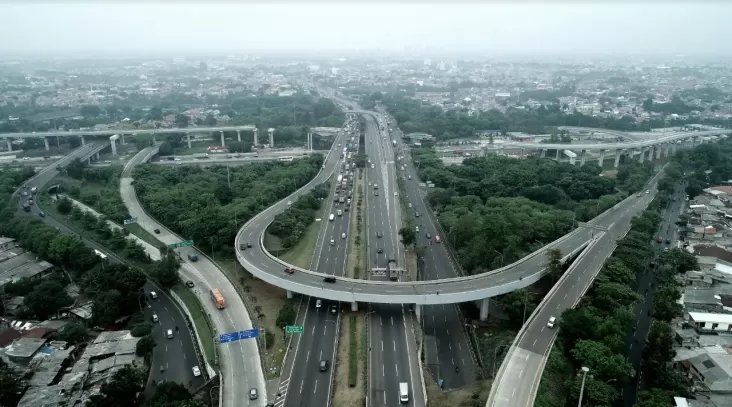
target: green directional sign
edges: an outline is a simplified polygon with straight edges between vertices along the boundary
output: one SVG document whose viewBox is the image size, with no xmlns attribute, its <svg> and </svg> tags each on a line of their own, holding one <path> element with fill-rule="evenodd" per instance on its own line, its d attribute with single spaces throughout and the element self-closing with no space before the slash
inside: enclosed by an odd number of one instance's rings
<svg viewBox="0 0 732 407">
<path fill-rule="evenodd" d="M 192 247 L 193 245 L 193 241 L 191 240 L 186 240 L 188 241 L 184 241 L 177 243 L 168 245 L 169 248 L 173 249 L 187 247 Z"/>
<path fill-rule="evenodd" d="M 304 331 L 304 326 L 300 325 L 289 325 L 285 327 L 285 332 L 288 333 L 292 334 L 297 333 L 303 333 Z"/>
</svg>

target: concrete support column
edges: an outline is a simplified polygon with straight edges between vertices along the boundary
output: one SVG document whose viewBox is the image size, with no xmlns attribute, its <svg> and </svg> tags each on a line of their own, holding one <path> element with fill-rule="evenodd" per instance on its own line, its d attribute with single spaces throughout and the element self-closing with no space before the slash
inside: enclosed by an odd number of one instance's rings
<svg viewBox="0 0 732 407">
<path fill-rule="evenodd" d="M 619 165 L 620 159 L 622 155 L 623 151 L 622 149 L 616 149 L 615 152 L 614 168 L 617 169 Z"/>
<path fill-rule="evenodd" d="M 558 163 L 560 160 L 560 151 L 558 148 L 556 151 L 556 157 L 555 159 Z"/>
<path fill-rule="evenodd" d="M 580 155 L 580 166 L 581 166 L 585 165 L 586 161 L 586 157 L 587 153 L 586 150 L 581 150 Z"/>
<path fill-rule="evenodd" d="M 292 291 L 288 290 L 286 292 L 286 298 L 289 299 L 293 299 L 294 297 L 294 293 Z"/>
<path fill-rule="evenodd" d="M 98 151 L 95 155 L 95 159 L 98 160 L 99 160 L 100 156 Z"/>
<path fill-rule="evenodd" d="M 258 134 L 258 128 L 255 128 L 253 132 L 254 134 L 253 145 L 255 146 L 259 145 Z"/>
<path fill-rule="evenodd" d="M 357 312 L 358 310 L 358 303 L 355 301 L 351 303 L 351 311 L 353 312 Z"/>
<path fill-rule="evenodd" d="M 85 145 L 85 140 L 83 135 L 80 136 L 81 144 L 82 146 Z"/>
<path fill-rule="evenodd" d="M 605 151 L 603 148 L 601 151 L 600 149 L 599 161 L 598 163 L 601 168 L 603 167 L 605 156 Z"/>
<path fill-rule="evenodd" d="M 691 137 L 691 147 L 694 148 L 696 141 L 696 137 Z"/>
<path fill-rule="evenodd" d="M 189 149 L 192 148 L 191 139 L 191 137 L 190 133 L 187 133 L 186 136 L 187 140 L 187 144 Z"/>
<path fill-rule="evenodd" d="M 675 143 L 674 142 L 671 146 L 671 153 L 674 154 L 676 153 L 677 144 Z"/>
<path fill-rule="evenodd" d="M 655 148 L 656 158 L 656 160 L 659 160 L 661 157 L 661 146 L 659 145 L 657 145 L 653 148 Z"/>
<path fill-rule="evenodd" d="M 489 312 L 490 298 L 486 298 L 482 300 L 481 299 L 480 314 L 480 320 L 485 322 L 488 318 Z"/>
<path fill-rule="evenodd" d="M 156 139 L 156 137 L 154 133 L 152 135 L 152 141 L 153 145 L 157 144 Z"/>
<path fill-rule="evenodd" d="M 667 158 L 668 158 L 670 149 L 671 149 L 671 145 L 669 144 L 664 144 L 665 148 L 663 149 L 664 157 Z"/>
<path fill-rule="evenodd" d="M 12 151 L 12 143 L 10 138 L 6 138 L 7 146 L 7 151 Z"/>
<path fill-rule="evenodd" d="M 121 145 L 125 145 L 126 143 L 125 144 L 124 134 L 121 134 L 120 137 L 120 143 Z"/>
<path fill-rule="evenodd" d="M 644 147 L 640 147 L 639 162 L 642 163 L 644 162 L 645 151 L 646 152 Z"/>
<path fill-rule="evenodd" d="M 116 142 L 119 137 L 118 135 L 114 135 L 110 137 L 111 148 L 112 150 L 112 154 L 116 156 L 117 155 Z"/>
<path fill-rule="evenodd" d="M 576 165 L 576 156 L 570 156 L 569 159 L 569 164 L 572 165 Z"/>
<path fill-rule="evenodd" d="M 540 158 L 545 158 L 546 154 L 546 149 L 540 149 Z"/>
<path fill-rule="evenodd" d="M 421 315 L 422 311 L 421 308 L 421 304 L 415 304 L 414 307 L 415 314 L 418 322 L 421 322 Z"/>
<path fill-rule="evenodd" d="M 50 148 L 49 144 L 48 139 L 47 137 L 43 137 L 45 148 L 46 151 L 49 151 L 50 149 Z"/>
<path fill-rule="evenodd" d="M 307 150 L 312 151 L 313 149 L 312 134 L 313 133 L 309 132 L 307 134 Z"/>
<path fill-rule="evenodd" d="M 225 147 L 225 141 L 224 132 L 222 131 L 220 131 L 221 146 L 224 147 Z"/>
<path fill-rule="evenodd" d="M 269 128 L 268 130 L 269 142 L 269 146 L 270 148 L 274 148 L 274 133 L 275 129 L 273 128 Z"/>
<path fill-rule="evenodd" d="M 241 142 L 241 131 L 239 130 L 237 130 L 237 141 L 240 142 Z"/>
</svg>

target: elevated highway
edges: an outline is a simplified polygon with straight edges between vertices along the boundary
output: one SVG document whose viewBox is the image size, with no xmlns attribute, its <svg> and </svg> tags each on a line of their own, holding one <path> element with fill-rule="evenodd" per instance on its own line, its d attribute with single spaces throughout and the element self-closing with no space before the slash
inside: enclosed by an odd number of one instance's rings
<svg viewBox="0 0 732 407">
<path fill-rule="evenodd" d="M 507 293 L 533 284 L 543 276 L 547 249 L 557 248 L 566 256 L 579 252 L 592 241 L 597 232 L 590 228 L 577 228 L 560 239 L 549 243 L 541 249 L 510 265 L 481 275 L 415 282 L 397 282 L 338 278 L 336 283 L 328 283 L 324 281 L 325 274 L 297 268 L 276 258 L 265 250 L 263 244 L 264 233 L 275 216 L 288 208 L 286 203 L 307 192 L 330 177 L 336 169 L 338 154 L 329 154 L 321 171 L 311 182 L 287 198 L 270 207 L 247 222 L 240 230 L 236 238 L 236 247 L 245 242 L 259 242 L 254 248 L 244 251 L 237 250 L 237 260 L 253 275 L 271 284 L 293 292 L 339 301 L 375 303 L 450 304 L 483 299 L 482 316 L 487 316 L 488 298 Z M 638 198 L 633 195 L 590 222 L 598 226 L 606 228 L 628 217 L 628 208 L 632 207 Z M 295 268 L 297 272 L 291 275 L 283 272 L 285 267 Z M 336 144 L 343 141 L 337 138 Z"/>
</svg>

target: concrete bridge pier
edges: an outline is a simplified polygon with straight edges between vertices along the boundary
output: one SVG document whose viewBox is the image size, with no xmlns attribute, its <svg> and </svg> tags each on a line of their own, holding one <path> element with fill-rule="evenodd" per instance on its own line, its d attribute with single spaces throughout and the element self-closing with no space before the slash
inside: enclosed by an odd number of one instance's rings
<svg viewBox="0 0 732 407">
<path fill-rule="evenodd" d="M 80 137 L 81 145 L 84 146 L 85 144 L 85 140 L 83 135 L 81 136 Z"/>
<path fill-rule="evenodd" d="M 351 311 L 353 312 L 357 312 L 358 310 L 358 303 L 355 301 L 351 303 Z"/>
<path fill-rule="evenodd" d="M 659 160 L 661 157 L 661 147 L 662 146 L 658 145 L 654 147 L 655 149 L 656 156 L 656 160 Z"/>
<path fill-rule="evenodd" d="M 580 166 L 584 166 L 586 162 L 586 154 L 587 156 L 586 150 L 581 150 L 580 153 Z"/>
<path fill-rule="evenodd" d="M 110 137 L 110 141 L 112 152 L 112 154 L 116 156 L 117 154 L 116 141 L 121 137 L 118 135 L 114 135 Z"/>
<path fill-rule="evenodd" d="M 676 143 L 672 143 L 674 144 L 671 144 L 671 153 L 674 154 L 676 153 L 677 144 Z"/>
<path fill-rule="evenodd" d="M 603 165 L 605 157 L 605 150 L 601 148 L 599 158 L 599 163 L 598 163 L 601 168 L 603 167 Z"/>
<path fill-rule="evenodd" d="M 286 298 L 289 299 L 293 299 L 294 297 L 294 293 L 292 291 L 288 290 L 286 292 Z"/>
<path fill-rule="evenodd" d="M 120 143 L 121 145 L 125 145 L 126 143 L 125 144 L 124 134 L 121 134 L 120 137 Z"/>
<path fill-rule="evenodd" d="M 253 145 L 255 146 L 259 145 L 258 134 L 258 128 L 255 128 L 254 131 Z"/>
<path fill-rule="evenodd" d="M 421 315 L 422 311 L 421 308 L 421 304 L 415 304 L 414 307 L 415 314 L 417 318 L 417 321 L 421 323 Z"/>
<path fill-rule="evenodd" d="M 309 131 L 307 134 L 307 150 L 309 151 L 313 151 L 312 132 Z"/>
<path fill-rule="evenodd" d="M 9 152 L 12 151 L 12 143 L 10 138 L 6 138 L 7 147 L 7 151 Z"/>
<path fill-rule="evenodd" d="M 546 149 L 540 149 L 540 158 L 545 158 L 546 156 Z"/>
<path fill-rule="evenodd" d="M 49 142 L 47 137 L 43 137 L 44 140 L 45 150 L 48 151 L 50 150 Z"/>
<path fill-rule="evenodd" d="M 241 142 L 241 131 L 239 130 L 237 130 L 237 141 L 240 142 Z"/>
<path fill-rule="evenodd" d="M 620 159 L 622 155 L 624 150 L 622 149 L 616 149 L 615 152 L 614 168 L 617 169 L 619 165 Z"/>
<path fill-rule="evenodd" d="M 156 137 L 154 133 L 152 135 L 152 141 L 153 145 L 157 144 L 156 141 Z"/>
<path fill-rule="evenodd" d="M 556 156 L 555 161 L 559 162 L 560 160 L 560 149 L 557 149 L 556 152 Z"/>
<path fill-rule="evenodd" d="M 189 149 L 192 148 L 191 140 L 191 136 L 190 133 L 188 133 L 186 134 L 187 144 Z"/>
<path fill-rule="evenodd" d="M 98 160 L 99 160 L 100 156 L 99 152 L 98 151 L 95 155 L 95 159 Z"/>
<path fill-rule="evenodd" d="M 269 128 L 268 130 L 269 142 L 269 146 L 270 148 L 274 148 L 274 135 L 275 129 L 273 128 Z"/>
<path fill-rule="evenodd" d="M 643 147 L 640 148 L 639 161 L 641 163 L 643 163 L 645 158 L 645 148 Z"/>
<path fill-rule="evenodd" d="M 490 298 L 486 298 L 482 300 L 481 299 L 480 312 L 480 321 L 486 321 L 488 318 L 489 312 Z"/>
<path fill-rule="evenodd" d="M 670 149 L 671 149 L 671 144 L 664 144 L 665 148 L 663 150 L 664 154 L 664 158 L 668 158 Z"/>
<path fill-rule="evenodd" d="M 225 147 L 225 141 L 224 132 L 222 131 L 220 131 L 221 146 L 224 147 Z"/>
</svg>

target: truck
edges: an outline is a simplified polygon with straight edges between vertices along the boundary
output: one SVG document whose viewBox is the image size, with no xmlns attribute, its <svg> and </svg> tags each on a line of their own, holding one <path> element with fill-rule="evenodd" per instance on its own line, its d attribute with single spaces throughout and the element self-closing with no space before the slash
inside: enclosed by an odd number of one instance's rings
<svg viewBox="0 0 732 407">
<path fill-rule="evenodd" d="M 219 309 L 222 309 L 226 307 L 226 304 L 224 296 L 221 293 L 218 288 L 212 288 L 210 294 L 215 306 Z"/>
<path fill-rule="evenodd" d="M 397 262 L 394 258 L 389 258 L 388 260 L 387 267 L 389 278 L 392 281 L 398 281 L 399 277 L 399 273 L 397 269 Z"/>
<path fill-rule="evenodd" d="M 337 212 L 338 217 L 339 216 L 342 216 L 343 213 L 342 210 L 339 209 Z"/>
<path fill-rule="evenodd" d="M 343 196 L 339 197 L 339 203 L 342 203 L 340 204 L 344 203 L 345 200 Z"/>
<path fill-rule="evenodd" d="M 339 174 L 337 178 L 337 183 L 335 184 L 341 184 L 341 183 L 343 179 L 343 175 L 341 175 Z"/>
<path fill-rule="evenodd" d="M 404 382 L 400 382 L 399 385 L 399 400 L 401 404 L 407 404 L 409 401 L 409 392 L 408 383 Z"/>
</svg>

